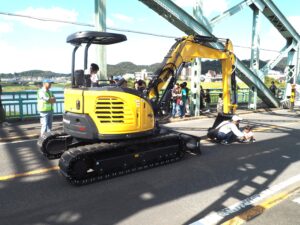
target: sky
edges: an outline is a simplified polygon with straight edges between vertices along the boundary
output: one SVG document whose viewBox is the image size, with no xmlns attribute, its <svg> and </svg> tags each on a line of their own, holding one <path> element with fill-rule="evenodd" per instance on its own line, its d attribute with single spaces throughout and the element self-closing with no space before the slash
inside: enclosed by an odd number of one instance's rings
<svg viewBox="0 0 300 225">
<path fill-rule="evenodd" d="M 29 70 L 42 70 L 65 73 L 69 73 L 71 68 L 71 56 L 73 48 L 70 44 L 66 43 L 67 36 L 78 31 L 93 30 L 93 27 L 41 21 L 4 15 L 2 13 L 10 13 L 61 20 L 94 25 L 94 1 L 80 0 L 11 0 L 1 2 L 0 17 L 0 73 L 16 73 Z M 182 32 L 138 0 L 106 0 L 107 6 L 107 27 L 145 32 L 176 37 L 186 36 Z M 106 31 L 126 34 L 128 41 L 112 45 L 107 47 L 107 64 L 115 64 L 125 61 L 129 61 L 139 65 L 146 65 L 161 62 L 174 42 L 174 38 L 158 37 L 111 30 Z M 252 10 L 247 7 L 240 12 L 225 19 L 213 27 L 213 34 L 218 37 L 231 39 L 234 45 L 234 50 L 239 59 L 250 59 L 250 49 L 238 47 L 240 46 L 251 47 L 252 19 Z M 284 47 L 285 41 L 267 19 L 262 16 L 260 30 L 261 48 L 266 49 L 279 50 Z M 272 0 L 300 34 L 300 1 L 294 0 Z M 208 20 L 237 4 L 242 0 L 203 0 L 203 10 Z M 185 9 L 188 13 L 192 14 L 192 8 L 195 0 L 172 0 L 177 4 Z M 261 59 L 266 60 L 274 58 L 279 53 L 267 51 L 261 51 Z M 88 63 L 95 61 L 95 51 L 91 50 L 91 56 Z"/>
</svg>

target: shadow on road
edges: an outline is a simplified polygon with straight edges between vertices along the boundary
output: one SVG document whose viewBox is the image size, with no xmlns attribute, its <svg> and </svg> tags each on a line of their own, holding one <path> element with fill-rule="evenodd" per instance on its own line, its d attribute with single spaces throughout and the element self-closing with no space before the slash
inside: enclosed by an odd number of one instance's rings
<svg viewBox="0 0 300 225">
<path fill-rule="evenodd" d="M 248 145 L 235 144 L 227 146 L 217 145 L 203 146 L 203 154 L 199 156 L 187 156 L 185 160 L 169 165 L 85 186 L 75 187 L 70 185 L 56 172 L 51 172 L 42 175 L 30 177 L 23 177 L 1 182 L 0 187 L 0 217 L 1 225 L 36 224 L 68 224 L 72 225 L 93 224 L 114 224 L 121 223 L 125 220 L 133 221 L 137 224 L 154 224 L 150 216 L 146 223 L 133 220 L 132 217 L 151 208 L 160 206 L 196 193 L 193 205 L 199 205 L 197 215 L 182 223 L 189 224 L 205 216 L 211 212 L 223 209 L 228 202 L 241 200 L 260 192 L 265 189 L 288 167 L 293 163 L 299 160 L 299 130 L 282 126 L 277 129 L 273 129 L 274 133 L 283 133 L 287 135 L 268 140 L 264 140 Z M 6 151 L 17 172 L 22 172 L 43 167 L 52 167 L 52 163 L 43 158 L 33 143 L 22 144 L 12 143 L 5 146 Z M 201 193 L 225 184 L 229 187 L 218 196 L 212 196 L 203 199 Z M 181 208 L 172 212 L 160 212 L 161 216 L 180 213 Z M 161 218 L 161 224 L 169 224 L 166 218 Z"/>
</svg>

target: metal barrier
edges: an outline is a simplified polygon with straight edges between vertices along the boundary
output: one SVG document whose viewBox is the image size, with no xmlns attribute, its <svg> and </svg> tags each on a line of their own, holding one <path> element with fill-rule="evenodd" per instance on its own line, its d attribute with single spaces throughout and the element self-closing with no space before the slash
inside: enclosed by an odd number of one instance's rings
<svg viewBox="0 0 300 225">
<path fill-rule="evenodd" d="M 37 91 L 25 91 L 21 92 L 3 92 L 1 96 L 3 106 L 5 110 L 7 119 L 21 119 L 33 117 L 39 117 L 39 114 L 37 110 Z M 56 102 L 54 105 L 54 115 L 61 115 L 64 111 L 64 100 L 63 91 L 52 91 L 56 98 Z M 249 89 L 238 89 L 238 103 L 248 103 L 249 99 Z M 211 101 L 211 105 L 217 104 L 218 98 L 219 93 L 222 93 L 222 89 L 210 89 Z"/>
<path fill-rule="evenodd" d="M 249 101 L 249 89 L 247 88 L 242 88 L 237 91 L 238 97 L 238 103 L 248 103 Z M 218 100 L 218 97 L 220 93 L 224 93 L 222 91 L 222 89 L 210 89 L 211 103 L 212 105 L 217 104 Z"/>
<path fill-rule="evenodd" d="M 20 92 L 3 92 L 1 96 L 3 107 L 6 113 L 6 119 L 21 119 L 33 117 L 39 117 L 39 113 L 37 110 L 37 91 L 24 91 Z M 56 98 L 56 102 L 54 105 L 54 114 L 56 115 L 60 115 L 63 113 L 64 109 L 64 100 L 63 91 L 52 91 Z"/>
</svg>

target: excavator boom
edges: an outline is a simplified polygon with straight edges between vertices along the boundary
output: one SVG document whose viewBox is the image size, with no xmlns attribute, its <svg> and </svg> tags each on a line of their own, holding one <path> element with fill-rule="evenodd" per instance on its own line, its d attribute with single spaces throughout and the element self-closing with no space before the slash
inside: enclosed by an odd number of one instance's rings
<svg viewBox="0 0 300 225">
<path fill-rule="evenodd" d="M 220 40 L 214 37 L 208 37 L 196 35 L 195 36 L 191 35 L 177 40 L 175 44 L 171 48 L 165 58 L 160 69 L 158 71 L 156 76 L 148 86 L 148 99 L 156 99 L 156 102 L 159 102 L 160 98 L 159 93 L 170 81 L 169 77 L 174 77 L 173 81 L 177 80 L 178 72 L 182 66 L 186 63 L 192 62 L 195 58 L 199 58 L 216 59 L 220 60 L 222 65 L 223 91 L 224 113 L 229 113 L 233 106 L 232 105 L 230 99 L 231 76 L 233 72 L 235 59 L 233 52 L 233 49 L 231 41 L 227 39 L 225 45 L 225 49 L 216 49 L 205 45 L 206 43 L 220 41 Z M 171 87 L 174 85 L 170 85 Z"/>
</svg>

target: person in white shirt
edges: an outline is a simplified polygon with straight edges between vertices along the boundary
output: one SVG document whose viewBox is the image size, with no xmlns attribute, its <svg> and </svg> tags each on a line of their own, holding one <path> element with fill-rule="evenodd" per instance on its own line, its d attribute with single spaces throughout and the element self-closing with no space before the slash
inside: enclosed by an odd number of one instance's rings
<svg viewBox="0 0 300 225">
<path fill-rule="evenodd" d="M 251 127 L 248 125 L 243 129 L 244 137 L 243 142 L 255 142 L 254 135 L 254 134 Z"/>
<path fill-rule="evenodd" d="M 98 84 L 99 79 L 98 78 L 98 74 L 97 74 L 99 70 L 99 66 L 97 64 L 93 63 L 92 63 L 90 67 L 90 75 L 91 83 L 91 87 L 96 87 L 100 86 Z"/>
<path fill-rule="evenodd" d="M 245 137 L 243 132 L 241 132 L 238 128 L 239 123 L 242 119 L 243 118 L 236 116 L 238 115 L 234 115 L 230 121 L 224 121 L 217 126 L 216 129 L 218 129 L 217 138 L 217 140 L 221 141 L 222 144 L 228 144 L 233 141 L 237 138 L 239 139 L 243 139 Z"/>
</svg>

